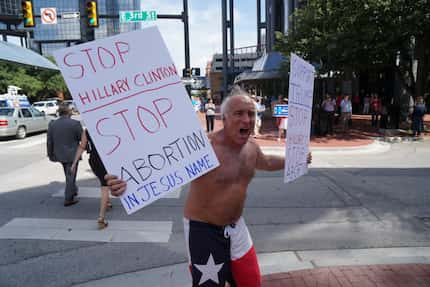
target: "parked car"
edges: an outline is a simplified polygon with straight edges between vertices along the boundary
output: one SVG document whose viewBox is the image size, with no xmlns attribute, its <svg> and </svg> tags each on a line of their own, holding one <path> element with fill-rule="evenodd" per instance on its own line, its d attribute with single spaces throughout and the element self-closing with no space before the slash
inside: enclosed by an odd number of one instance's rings
<svg viewBox="0 0 430 287">
<path fill-rule="evenodd" d="M 33 103 L 33 105 L 32 106 L 41 112 L 43 112 L 47 115 L 57 115 L 58 106 L 58 102 L 55 100 L 49 100 L 45 101 L 40 101 Z"/>
<path fill-rule="evenodd" d="M 56 118 L 49 115 L 45 115 L 45 114 L 32 107 L 4 107 L 0 109 L 0 137 L 15 136 L 19 139 L 25 138 L 27 134 L 42 131 L 47 131 L 49 123 Z"/>
</svg>

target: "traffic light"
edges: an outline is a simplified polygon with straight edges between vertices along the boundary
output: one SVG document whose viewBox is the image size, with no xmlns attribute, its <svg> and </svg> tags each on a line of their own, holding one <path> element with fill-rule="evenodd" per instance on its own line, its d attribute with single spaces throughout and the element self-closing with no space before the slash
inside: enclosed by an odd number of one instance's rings
<svg viewBox="0 0 430 287">
<path fill-rule="evenodd" d="M 90 27 L 98 27 L 98 19 L 97 6 L 97 2 L 95 1 L 88 1 L 86 5 L 87 9 L 87 26 Z"/>
<path fill-rule="evenodd" d="M 22 8 L 24 24 L 24 27 L 34 27 L 35 25 L 35 23 L 33 11 L 33 6 L 31 1 L 25 0 L 27 1 L 22 1 Z"/>
</svg>

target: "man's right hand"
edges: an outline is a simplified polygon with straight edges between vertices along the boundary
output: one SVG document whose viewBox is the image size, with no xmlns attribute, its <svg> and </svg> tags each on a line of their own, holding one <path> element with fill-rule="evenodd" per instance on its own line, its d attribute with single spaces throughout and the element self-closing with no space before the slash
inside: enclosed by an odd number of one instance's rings
<svg viewBox="0 0 430 287">
<path fill-rule="evenodd" d="M 114 175 L 106 174 L 105 177 L 104 177 L 110 190 L 112 195 L 114 196 L 118 196 L 122 195 L 125 191 L 127 187 L 127 183 L 121 179 Z"/>
</svg>

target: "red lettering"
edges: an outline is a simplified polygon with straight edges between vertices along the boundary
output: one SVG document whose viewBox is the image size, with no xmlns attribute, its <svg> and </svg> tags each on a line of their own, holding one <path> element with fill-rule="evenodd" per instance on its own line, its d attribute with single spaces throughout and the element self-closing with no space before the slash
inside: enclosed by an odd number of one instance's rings
<svg viewBox="0 0 430 287">
<path fill-rule="evenodd" d="M 142 82 L 137 80 L 140 78 L 141 80 L 142 76 L 141 74 L 136 74 L 134 77 L 134 81 L 133 81 L 136 86 L 143 86 L 146 85 Z"/>
<path fill-rule="evenodd" d="M 124 63 L 123 53 L 124 54 L 125 54 L 129 52 L 129 44 L 125 42 L 121 42 L 121 41 L 119 42 L 115 42 L 115 45 L 119 56 L 122 63 Z M 127 49 L 122 50 L 121 47 L 126 47 Z"/>
<path fill-rule="evenodd" d="M 160 123 L 155 114 L 150 110 L 144 107 L 140 106 L 138 106 L 137 109 L 137 116 L 142 127 L 148 132 L 152 134 L 158 131 L 160 127 Z M 143 118 L 142 120 L 142 115 L 141 110 L 143 110 L 147 112 L 149 114 L 156 120 L 157 124 L 157 125 L 156 129 L 152 130 L 149 129 L 145 124 Z"/>
<path fill-rule="evenodd" d="M 156 109 L 158 114 L 163 122 L 164 125 L 167 129 L 167 124 L 164 118 L 164 115 L 171 110 L 173 106 L 171 100 L 167 98 L 161 98 L 153 101 L 153 104 Z M 162 102 L 160 101 L 168 102 L 168 106 L 166 110 L 166 108 L 162 111 L 160 111 L 160 109 L 158 105 L 158 102 Z"/>
<path fill-rule="evenodd" d="M 67 62 L 69 57 L 70 56 L 74 54 L 72 53 L 68 53 L 64 56 L 63 60 L 64 64 L 69 67 L 78 67 L 80 71 L 80 75 L 78 76 L 71 76 L 71 78 L 78 79 L 83 77 L 84 73 L 84 66 L 80 64 L 71 64 Z"/>
<path fill-rule="evenodd" d="M 107 49 L 103 47 L 98 47 L 98 58 L 101 64 L 104 68 L 112 68 L 116 63 L 115 57 L 113 53 Z M 112 60 L 112 64 L 110 66 L 106 66 L 105 64 L 105 60 L 103 60 L 102 53 L 100 52 L 105 51 L 106 53 L 106 55 L 110 55 Z"/>
<path fill-rule="evenodd" d="M 96 69 L 92 60 L 91 56 L 89 52 L 89 51 L 93 50 L 90 48 L 86 48 L 88 49 L 84 49 L 80 51 L 85 52 L 88 58 L 88 60 L 94 72 L 96 72 Z"/>
<path fill-rule="evenodd" d="M 110 155 L 119 147 L 121 143 L 121 139 L 119 136 L 110 134 L 103 134 L 101 130 L 100 131 L 100 126 L 103 121 L 111 119 L 107 117 L 106 117 L 97 121 L 96 126 L 97 133 L 102 136 L 107 137 L 111 137 L 116 138 L 117 141 L 115 146 L 108 152 L 107 151 L 106 155 Z"/>
<path fill-rule="evenodd" d="M 131 128 L 127 119 L 123 113 L 128 111 L 128 109 L 123 109 L 125 110 L 122 110 L 118 112 L 114 113 L 114 115 L 116 115 L 120 114 L 124 121 L 130 133 L 131 137 L 132 137 L 134 141 L 135 140 L 135 136 Z"/>
</svg>

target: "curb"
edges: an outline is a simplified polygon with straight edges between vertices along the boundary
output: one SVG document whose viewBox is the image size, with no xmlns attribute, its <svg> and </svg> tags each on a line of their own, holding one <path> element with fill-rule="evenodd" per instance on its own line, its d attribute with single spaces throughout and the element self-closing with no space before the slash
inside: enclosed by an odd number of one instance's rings
<svg viewBox="0 0 430 287">
<path fill-rule="evenodd" d="M 309 147 L 313 154 L 334 154 L 332 153 L 341 154 L 364 154 L 362 153 L 370 154 L 383 153 L 389 151 L 391 147 L 390 143 L 384 141 L 378 140 L 374 140 L 371 144 L 358 146 L 346 147 L 336 146 L 338 147 Z M 263 152 L 267 154 L 280 155 L 285 155 L 285 147 L 262 146 L 261 148 Z"/>
<path fill-rule="evenodd" d="M 333 268 L 341 266 L 368 266 L 394 264 L 430 264 L 430 247 L 383 247 L 380 248 L 340 249 L 318 250 L 288 251 L 261 253 L 257 254 L 263 279 L 279 275 L 288 272 L 301 270 L 305 271 L 316 270 L 319 268 Z M 188 268 L 188 262 L 174 264 L 143 270 L 120 274 L 72 285 L 74 287 L 114 287 L 118 286 L 139 287 L 150 287 L 154 286 L 167 287 L 191 286 L 191 279 Z"/>
</svg>

